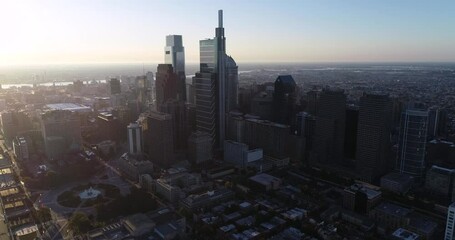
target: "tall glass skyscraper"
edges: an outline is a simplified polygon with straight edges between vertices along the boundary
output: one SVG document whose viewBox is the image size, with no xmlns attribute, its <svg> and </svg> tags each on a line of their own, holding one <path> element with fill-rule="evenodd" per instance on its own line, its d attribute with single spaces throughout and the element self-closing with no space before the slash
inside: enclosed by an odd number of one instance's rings
<svg viewBox="0 0 455 240">
<path fill-rule="evenodd" d="M 182 42 L 182 35 L 166 35 L 165 58 L 165 64 L 171 64 L 174 70 L 174 73 L 178 75 L 177 94 L 178 100 L 186 101 L 186 86 L 185 63 L 184 48 Z"/>
<path fill-rule="evenodd" d="M 397 164 L 397 169 L 400 173 L 404 173 L 415 177 L 417 181 L 420 181 L 423 176 L 425 168 L 425 163 L 424 165 L 426 143 L 428 116 L 428 112 L 420 110 L 407 110 L 402 113 L 401 119 L 399 140 L 399 144 Z"/>
<path fill-rule="evenodd" d="M 234 108 L 237 102 L 238 68 L 233 58 L 226 55 L 224 30 L 223 25 L 223 11 L 219 10 L 218 15 L 219 24 L 216 30 L 216 34 L 215 38 L 202 40 L 200 42 L 200 70 L 193 79 L 193 84 L 196 96 L 197 126 L 198 130 L 206 132 L 211 135 L 215 148 L 222 148 L 225 139 L 226 119 L 226 113 Z"/>
</svg>

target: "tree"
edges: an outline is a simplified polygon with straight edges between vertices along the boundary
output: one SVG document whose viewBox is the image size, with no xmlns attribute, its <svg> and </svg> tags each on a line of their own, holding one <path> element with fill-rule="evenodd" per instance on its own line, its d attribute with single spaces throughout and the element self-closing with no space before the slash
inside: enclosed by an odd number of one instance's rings
<svg viewBox="0 0 455 240">
<path fill-rule="evenodd" d="M 52 218 L 51 213 L 49 208 L 41 207 L 43 208 L 39 208 L 36 213 L 37 215 L 38 220 L 42 223 L 52 220 Z"/>
<path fill-rule="evenodd" d="M 73 232 L 77 235 L 79 235 L 87 232 L 93 228 L 91 224 L 91 222 L 87 216 L 87 215 L 81 212 L 75 212 L 72 216 L 69 221 L 69 226 Z"/>
</svg>

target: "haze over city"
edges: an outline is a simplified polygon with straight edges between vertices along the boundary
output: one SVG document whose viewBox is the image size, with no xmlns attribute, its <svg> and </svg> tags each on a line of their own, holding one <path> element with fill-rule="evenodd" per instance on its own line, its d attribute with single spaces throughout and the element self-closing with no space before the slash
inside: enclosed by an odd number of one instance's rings
<svg viewBox="0 0 455 240">
<path fill-rule="evenodd" d="M 0 27 L 2 34 L 0 41 L 0 65 L 112 63 L 156 63 L 162 60 L 163 36 L 171 34 L 183 34 L 187 63 L 199 62 L 198 41 L 212 34 L 211 23 L 216 16 L 216 9 L 223 9 L 231 17 L 225 24 L 229 42 L 228 49 L 238 62 L 444 62 L 455 61 L 455 14 L 455 2 L 450 0 L 430 1 L 395 0 L 375 1 L 350 0 L 346 1 L 300 1 L 296 0 L 280 1 L 207 1 L 148 1 L 142 0 L 124 1 L 92 0 L 71 1 L 67 0 L 11 1 L 1 0 Z"/>
<path fill-rule="evenodd" d="M 455 1 L 374 1 L 354 0 L 213 1 L 80 0 L 0 1 L 0 189 L 0 240 L 207 240 L 220 239 L 243 240 L 455 240 Z"/>
</svg>

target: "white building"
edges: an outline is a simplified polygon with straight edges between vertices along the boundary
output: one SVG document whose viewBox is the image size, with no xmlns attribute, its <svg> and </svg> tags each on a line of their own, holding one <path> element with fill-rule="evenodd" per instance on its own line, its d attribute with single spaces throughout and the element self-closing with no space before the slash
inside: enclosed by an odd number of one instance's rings
<svg viewBox="0 0 455 240">
<path fill-rule="evenodd" d="M 454 231 L 455 223 L 455 202 L 451 204 L 448 209 L 447 220 L 445 234 L 444 240 L 451 240 L 455 239 Z"/>
<path fill-rule="evenodd" d="M 128 139 L 129 153 L 133 155 L 136 155 L 142 153 L 142 131 L 141 126 L 137 123 L 130 123 L 127 128 L 128 132 Z"/>
</svg>

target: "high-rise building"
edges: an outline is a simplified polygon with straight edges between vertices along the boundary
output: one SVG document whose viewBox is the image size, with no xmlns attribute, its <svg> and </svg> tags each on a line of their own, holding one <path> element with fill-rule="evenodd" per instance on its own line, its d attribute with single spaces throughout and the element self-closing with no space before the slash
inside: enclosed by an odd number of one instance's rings
<svg viewBox="0 0 455 240">
<path fill-rule="evenodd" d="M 230 56 L 226 56 L 226 109 L 226 113 L 227 113 L 237 108 L 238 104 L 238 67 L 234 59 Z"/>
<path fill-rule="evenodd" d="M 244 142 L 252 148 L 262 148 L 265 155 L 275 158 L 284 158 L 290 156 L 290 151 L 289 137 L 290 127 L 287 125 L 279 124 L 272 122 L 264 120 L 252 119 L 246 119 L 244 125 Z"/>
<path fill-rule="evenodd" d="M 387 172 L 387 168 L 390 155 L 391 143 L 390 144 L 392 125 L 392 102 L 388 95 L 376 93 L 365 93 L 360 99 L 359 118 L 357 136 L 356 167 L 361 176 L 362 179 L 371 182 L 377 180 Z"/>
<path fill-rule="evenodd" d="M 443 109 L 441 109 L 437 107 L 433 107 L 429 109 L 428 131 L 428 135 L 427 133 L 428 138 L 442 137 L 446 137 L 447 133 L 447 112 Z"/>
<path fill-rule="evenodd" d="M 418 183 L 422 179 L 425 169 L 425 154 L 428 118 L 428 112 L 420 110 L 410 110 L 408 109 L 402 113 L 401 120 L 398 148 L 397 165 L 397 169 L 400 173 L 404 173 L 413 176 Z"/>
<path fill-rule="evenodd" d="M 77 151 L 82 147 L 81 126 L 80 117 L 76 113 L 65 110 L 54 110 L 42 114 L 40 120 L 42 133 L 45 145 L 46 156 L 51 160 L 56 160 L 72 150 Z"/>
<path fill-rule="evenodd" d="M 455 238 L 455 233 L 454 235 L 455 227 L 455 202 L 451 204 L 448 209 L 446 226 L 444 240 L 454 240 Z"/>
<path fill-rule="evenodd" d="M 157 68 L 156 77 L 156 105 L 159 106 L 167 101 L 171 99 L 177 99 L 177 85 L 178 77 L 174 72 L 173 68 L 171 64 L 159 64 Z"/>
<path fill-rule="evenodd" d="M 226 114 L 229 110 L 234 108 L 233 104 L 236 104 L 237 100 L 236 93 L 237 95 L 238 73 L 237 66 L 232 58 L 226 55 L 225 40 L 223 24 L 223 15 L 221 9 L 218 13 L 219 20 L 219 24 L 216 30 L 216 34 L 215 38 L 202 40 L 200 42 L 200 70 L 193 79 L 193 84 L 196 96 L 197 122 L 198 130 L 206 132 L 210 134 L 213 140 L 213 146 L 222 149 L 225 138 L 226 124 Z M 231 99 L 235 97 L 235 100 Z"/>
<path fill-rule="evenodd" d="M 294 108 L 295 102 L 296 84 L 294 80 L 291 75 L 281 75 L 276 79 L 273 97 L 273 121 L 281 124 L 285 124 L 290 125 L 295 115 Z"/>
<path fill-rule="evenodd" d="M 142 153 L 143 140 L 142 135 L 142 131 L 141 126 L 137 123 L 130 123 L 127 127 L 128 135 L 127 133 L 128 139 L 129 153 L 133 155 L 138 155 Z"/>
<path fill-rule="evenodd" d="M 156 97 L 155 83 L 154 76 L 153 72 L 150 71 L 146 73 L 146 78 L 147 86 L 150 90 L 151 94 L 151 100 L 152 102 L 155 101 Z"/>
<path fill-rule="evenodd" d="M 120 80 L 116 78 L 111 78 L 109 82 L 109 86 L 110 94 L 112 95 L 121 93 L 121 87 Z"/>
<path fill-rule="evenodd" d="M 164 167 L 168 167 L 174 163 L 175 156 L 174 155 L 174 150 L 173 127 L 172 116 L 169 114 L 154 111 L 149 114 L 147 120 L 148 131 L 149 133 L 147 137 L 148 138 L 149 146 L 148 152 L 151 159 L 153 163 Z"/>
<path fill-rule="evenodd" d="M 188 126 L 187 128 L 186 106 L 183 101 L 172 100 L 168 100 L 163 104 L 159 107 L 160 112 L 166 113 L 171 115 L 172 119 L 173 131 L 173 136 L 174 150 L 178 152 L 179 151 L 185 150 L 187 144 L 187 140 L 188 134 L 187 135 Z"/>
<path fill-rule="evenodd" d="M 346 112 L 346 96 L 343 90 L 324 89 L 319 95 L 318 108 L 316 115 L 316 121 L 313 150 L 310 157 L 311 162 L 316 165 L 337 164 L 341 164 L 343 159 L 344 153 L 345 116 Z"/>
<path fill-rule="evenodd" d="M 174 72 L 177 76 L 176 91 L 178 100 L 182 101 L 186 101 L 186 85 L 185 64 L 185 60 L 184 49 L 182 41 L 182 35 L 166 35 L 165 58 L 165 64 L 171 64 Z"/>
<path fill-rule="evenodd" d="M 349 160 L 355 160 L 356 158 L 357 138 L 358 128 L 359 110 L 358 106 L 352 105 L 348 105 L 346 109 L 345 131 L 344 148 L 344 157 Z"/>
<path fill-rule="evenodd" d="M 212 141 L 211 137 L 208 133 L 199 131 L 195 131 L 197 132 L 192 133 L 188 139 L 188 157 L 189 161 L 196 165 L 198 164 L 205 163 L 211 160 L 212 160 Z"/>
</svg>

